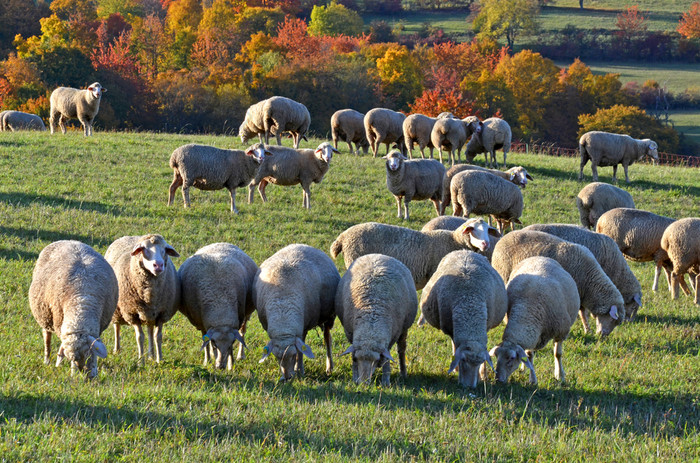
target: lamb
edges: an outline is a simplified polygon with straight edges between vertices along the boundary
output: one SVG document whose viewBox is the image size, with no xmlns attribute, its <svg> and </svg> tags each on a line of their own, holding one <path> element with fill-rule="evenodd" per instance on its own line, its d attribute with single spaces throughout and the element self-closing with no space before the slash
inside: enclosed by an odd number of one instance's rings
<svg viewBox="0 0 700 463">
<path fill-rule="evenodd" d="M 449 150 L 451 165 L 455 164 L 455 150 L 457 154 L 457 160 L 460 161 L 461 150 L 470 134 L 468 127 L 462 120 L 451 118 L 443 118 L 437 120 L 434 124 L 431 134 L 431 141 L 434 147 L 438 148 L 440 161 L 442 163 L 442 149 Z"/>
<path fill-rule="evenodd" d="M 491 266 L 486 258 L 468 250 L 450 252 L 441 261 L 437 269 L 422 292 L 420 304 L 422 315 L 429 324 L 441 330 L 451 338 L 454 358 L 450 365 L 448 374 L 458 367 L 459 371 L 458 381 L 461 386 L 475 388 L 477 384 L 479 367 L 486 361 L 493 369 L 487 346 L 487 331 L 501 323 L 508 309 L 508 299 L 503 279 Z"/>
<path fill-rule="evenodd" d="M 430 159 L 433 159 L 434 147 L 431 140 L 431 133 L 437 118 L 433 118 L 420 114 L 413 114 L 406 117 L 402 124 L 403 129 L 404 143 L 408 151 L 409 155 L 412 159 L 412 155 L 414 142 L 417 143 L 421 154 L 421 158 L 425 159 L 424 150 L 427 147 L 430 151 Z"/>
<path fill-rule="evenodd" d="M 672 299 L 677 299 L 679 283 L 686 295 L 691 294 L 684 280 L 684 274 L 689 273 L 691 284 L 695 292 L 694 303 L 700 305 L 700 218 L 683 218 L 674 222 L 667 227 L 662 236 L 661 247 L 667 254 L 672 264 L 673 270 L 671 274 L 671 289 Z"/>
<path fill-rule="evenodd" d="M 480 153 L 485 153 L 490 154 L 490 161 L 487 159 L 487 164 L 492 166 L 498 168 L 495 151 L 502 148 L 504 155 L 504 160 L 503 165 L 507 168 L 507 155 L 511 147 L 512 133 L 511 129 L 508 123 L 502 119 L 496 117 L 492 117 L 482 121 L 476 120 L 469 123 L 469 131 L 474 134 L 467 145 L 466 152 L 466 158 L 468 163 L 472 163 L 474 158 Z"/>
<path fill-rule="evenodd" d="M 381 386 L 390 386 L 391 360 L 390 350 L 396 342 L 401 376 L 406 378 L 406 353 L 407 333 L 414 321 L 417 313 L 416 289 L 410 272 L 406 266 L 394 258 L 380 254 L 368 254 L 360 257 L 352 263 L 338 285 L 335 298 L 335 311 L 343 326 L 347 339 L 351 344 L 341 355 L 352 354 L 352 372 L 353 382 L 360 383 L 369 382 L 376 368 L 382 367 Z"/>
<path fill-rule="evenodd" d="M 443 186 L 442 182 L 445 175 L 445 167 L 435 159 L 408 160 L 399 150 L 392 150 L 386 157 L 386 181 L 389 191 L 395 196 L 397 204 L 397 216 L 401 219 L 401 203 L 403 197 L 404 207 L 403 220 L 409 220 L 409 203 L 413 200 L 421 200 L 430 199 L 433 203 L 438 216 L 440 215 Z"/>
<path fill-rule="evenodd" d="M 16 131 L 23 130 L 46 131 L 46 128 L 42 119 L 38 115 L 17 111 L 6 111 L 0 118 L 3 130 L 7 130 Z"/>
<path fill-rule="evenodd" d="M 303 189 L 303 207 L 310 210 L 310 187 L 312 183 L 320 183 L 328 170 L 333 153 L 339 153 L 329 142 L 322 142 L 317 149 L 295 149 L 278 146 L 266 146 L 262 144 L 254 144 L 246 150 L 246 154 L 261 159 L 265 159 L 258 169 L 254 179 L 248 186 L 248 202 L 252 204 L 256 185 L 263 202 L 267 201 L 265 190 L 268 183 L 286 186 L 301 184 Z"/>
<path fill-rule="evenodd" d="M 335 265 L 327 255 L 318 249 L 302 244 L 292 244 L 280 250 L 262 263 L 255 277 L 253 287 L 253 297 L 260 321 L 270 338 L 260 362 L 264 362 L 271 352 L 278 360 L 282 375 L 281 380 L 290 380 L 295 374 L 304 375 L 303 356 L 315 358 L 311 348 L 305 343 L 307 332 L 317 326 L 323 327 L 326 350 L 326 373 L 330 374 L 333 368 L 331 331 L 336 316 L 334 307 L 336 290 L 341 277 Z"/>
<path fill-rule="evenodd" d="M 366 137 L 372 150 L 374 158 L 377 156 L 380 142 L 386 145 L 387 155 L 389 152 L 389 145 L 395 142 L 402 153 L 406 155 L 403 132 L 403 123 L 406 117 L 404 114 L 385 108 L 374 108 L 367 112 L 364 117 L 364 125 Z"/>
<path fill-rule="evenodd" d="M 523 196 L 519 188 L 511 182 L 487 172 L 471 170 L 466 170 L 455 175 L 450 182 L 451 195 L 453 203 L 453 215 L 467 217 L 471 214 L 489 214 L 497 220 L 499 233 L 503 233 L 507 221 L 510 225 L 513 230 L 515 224 L 522 224 L 519 218 L 522 214 L 523 208 Z"/>
<path fill-rule="evenodd" d="M 642 291 L 639 282 L 631 270 L 617 244 L 609 237 L 603 234 L 597 233 L 575 225 L 559 224 L 535 224 L 524 228 L 526 229 L 539 231 L 551 234 L 567 241 L 585 246 L 594 256 L 606 274 L 615 285 L 623 297 L 624 301 L 626 319 L 632 321 L 642 303 Z"/>
<path fill-rule="evenodd" d="M 655 261 L 655 272 L 652 290 L 657 291 L 659 277 L 663 267 L 669 287 L 671 289 L 671 277 L 672 267 L 667 254 L 661 247 L 661 239 L 665 230 L 675 219 L 657 215 L 651 212 L 630 208 L 614 208 L 601 215 L 596 224 L 596 231 L 612 238 L 627 259 L 638 262 Z"/>
<path fill-rule="evenodd" d="M 169 256 L 180 257 L 176 250 L 159 234 L 150 234 L 142 236 L 124 236 L 114 241 L 106 250 L 105 257 L 114 270 L 119 284 L 119 299 L 112 321 L 114 325 L 115 341 L 115 352 L 120 351 L 120 329 L 122 324 L 128 324 L 134 327 L 136 337 L 139 362 L 144 362 L 144 336 L 142 325 L 146 325 L 148 330 L 149 353 L 159 364 L 162 358 L 162 342 L 163 324 L 169 321 L 177 311 L 180 304 L 181 286 L 174 264 L 170 261 Z"/>
<path fill-rule="evenodd" d="M 440 230 L 425 232 L 421 232 L 407 228 L 371 222 L 355 225 L 342 232 L 331 245 L 330 254 L 334 260 L 342 251 L 345 264 L 348 268 L 359 256 L 374 253 L 384 254 L 396 258 L 410 269 L 417 290 L 423 288 L 437 268 L 442 258 L 449 253 L 456 250 L 467 249 L 485 253 L 491 248 L 491 236 L 501 237 L 499 233 L 480 219 L 471 219 L 455 231 Z"/>
<path fill-rule="evenodd" d="M 360 154 L 360 146 L 365 154 L 368 154 L 369 143 L 366 137 L 364 125 L 364 114 L 352 109 L 344 109 L 335 112 L 331 118 L 331 133 L 334 146 L 337 150 L 339 140 L 344 141 L 348 144 L 351 153 Z M 356 148 L 353 150 L 353 142 Z"/>
<path fill-rule="evenodd" d="M 518 230 L 507 234 L 496 244 L 491 263 L 507 284 L 516 265 L 529 257 L 538 256 L 549 257 L 557 261 L 573 278 L 577 286 L 581 303 L 580 312 L 587 309 L 596 319 L 598 335 L 607 336 L 625 317 L 624 301 L 619 291 L 605 273 L 591 252 L 583 246 L 563 240 L 547 233 L 531 230 Z"/>
<path fill-rule="evenodd" d="M 116 308 L 118 296 L 118 283 L 113 270 L 101 255 L 88 245 L 77 241 L 62 240 L 51 243 L 42 250 L 36 263 L 28 296 L 30 308 L 35 319 L 42 328 L 44 343 L 44 363 L 48 365 L 50 361 L 52 333 L 56 333 L 61 340 L 56 367 L 66 356 L 71 364 L 71 372 L 87 370 L 88 379 L 97 376 L 97 357 L 105 358 L 108 350 L 99 338 L 108 325 Z"/>
<path fill-rule="evenodd" d="M 257 135 L 260 143 L 264 143 L 267 144 L 269 140 L 269 133 L 266 129 L 263 120 L 263 106 L 267 100 L 262 100 L 250 106 L 247 110 L 244 119 L 239 128 L 239 136 L 243 145 L 247 144 L 249 140 L 250 140 Z"/>
<path fill-rule="evenodd" d="M 534 366 L 534 351 L 544 348 L 551 338 L 554 342 L 554 375 L 557 380 L 564 381 L 565 375 L 561 361 L 563 353 L 563 342 L 568 336 L 571 327 L 575 321 L 580 304 L 580 300 L 576 283 L 557 261 L 546 257 L 529 257 L 515 267 L 507 286 L 508 304 L 507 324 L 502 337 L 502 342 L 488 353 L 497 358 L 496 369 L 496 380 L 505 383 L 521 362 L 530 369 L 530 382 L 536 386 L 537 382 Z"/>
<path fill-rule="evenodd" d="M 627 192 L 617 187 L 605 183 L 597 182 L 593 182 L 581 189 L 577 196 L 576 203 L 582 225 L 587 228 L 594 229 L 600 216 L 609 210 L 619 207 L 636 208 L 631 195 Z"/>
<path fill-rule="evenodd" d="M 86 89 L 82 90 L 68 87 L 59 87 L 53 91 L 50 97 L 50 126 L 51 134 L 55 133 L 56 121 L 64 135 L 66 131 L 65 121 L 71 118 L 77 118 L 83 126 L 84 130 L 84 136 L 91 136 L 93 132 L 92 127 L 95 118 L 99 110 L 102 94 L 108 90 L 103 88 L 99 82 L 95 82 Z"/>
<path fill-rule="evenodd" d="M 228 243 L 214 243 L 200 249 L 180 266 L 178 273 L 181 283 L 182 293 L 180 310 L 203 335 L 204 365 L 208 364 L 209 354 L 208 343 L 212 346 L 216 356 L 215 363 L 216 368 L 232 368 L 233 356 L 232 346 L 235 341 L 239 341 L 238 359 L 243 359 L 244 337 L 248 319 L 255 309 L 252 296 L 252 286 L 258 268 L 254 261 L 238 247 Z"/>
<path fill-rule="evenodd" d="M 650 139 L 635 139 L 627 135 L 617 134 L 598 131 L 589 131 L 581 136 L 579 140 L 579 149 L 581 160 L 578 180 L 583 180 L 583 169 L 590 158 L 593 181 L 598 182 L 597 167 L 613 166 L 613 183 L 617 182 L 616 176 L 618 164 L 622 164 L 624 170 L 626 183 L 630 183 L 628 175 L 628 166 L 645 156 L 650 156 L 653 160 L 658 161 L 658 144 Z"/>
</svg>

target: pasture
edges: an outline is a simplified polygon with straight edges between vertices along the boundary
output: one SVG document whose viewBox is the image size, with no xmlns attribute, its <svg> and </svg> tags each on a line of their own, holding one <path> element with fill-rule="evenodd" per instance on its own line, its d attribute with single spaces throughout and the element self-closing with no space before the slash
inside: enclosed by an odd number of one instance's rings
<svg viewBox="0 0 700 463">
<path fill-rule="evenodd" d="M 402 380 L 393 366 L 391 388 L 352 384 L 350 357 L 337 358 L 334 373 L 327 377 L 323 360 L 306 360 L 306 377 L 281 384 L 275 359 L 258 364 L 267 337 L 254 314 L 247 333 L 248 355 L 229 372 L 201 366 L 200 335 L 180 313 L 164 327 L 163 362 L 137 365 L 135 340 L 129 327 L 123 329 L 121 353 L 112 355 L 113 336 L 111 326 L 102 336 L 110 351 L 93 382 L 70 374 L 69 367 L 44 366 L 41 331 L 28 309 L 27 294 L 35 261 L 43 246 L 60 239 L 78 239 L 102 252 L 119 236 L 160 232 L 180 253 L 176 266 L 204 245 L 222 240 L 236 244 L 259 264 L 288 243 L 306 243 L 327 252 L 333 239 L 348 226 L 368 220 L 419 228 L 435 214 L 430 202 L 412 203 L 410 223 L 397 219 L 395 201 L 386 189 L 384 160 L 350 155 L 343 143 L 322 183 L 311 186 L 311 211 L 302 209 L 301 187 L 267 187 L 268 203 L 247 204 L 243 188 L 237 193 L 239 216 L 229 213 L 228 192 L 191 190 L 192 207 L 184 210 L 179 190 L 172 207 L 165 206 L 172 173 L 167 163 L 173 148 L 192 142 L 240 148 L 239 138 L 145 133 L 107 133 L 99 131 L 88 140 L 74 130 L 65 136 L 42 133 L 0 133 L 0 399 L 0 459 L 10 461 L 45 460 L 98 461 L 218 461 L 222 460 L 329 461 L 563 461 L 692 461 L 700 456 L 700 309 L 687 296 L 671 302 L 665 282 L 652 294 L 653 264 L 630 264 L 645 292 L 637 320 L 619 327 L 604 341 L 584 333 L 578 321 L 564 347 L 565 385 L 554 380 L 551 343 L 535 358 L 539 386 L 529 386 L 525 372 L 515 373 L 508 384 L 498 386 L 492 379 L 473 391 L 458 388 L 456 374 L 446 375 L 452 354 L 448 337 L 428 326 L 410 328 L 407 353 L 408 379 Z M 578 159 L 513 153 L 508 161 L 525 166 L 535 179 L 526 189 L 523 224 L 578 221 L 574 197 L 584 184 L 577 181 Z M 700 216 L 698 170 L 638 163 L 630 167 L 631 185 L 619 184 L 631 193 L 638 207 L 672 217 Z M 338 354 L 348 346 L 340 322 L 335 322 L 333 351 Z M 322 352 L 322 332 L 310 331 L 307 341 L 317 354 Z M 501 326 L 489 333 L 489 348 L 500 341 Z M 611 181 L 611 168 L 601 168 L 600 181 Z M 315 147 L 321 140 L 314 139 L 302 146 Z M 339 257 L 337 264 L 342 274 L 346 270 Z M 584 172 L 590 182 L 590 163 Z"/>
</svg>

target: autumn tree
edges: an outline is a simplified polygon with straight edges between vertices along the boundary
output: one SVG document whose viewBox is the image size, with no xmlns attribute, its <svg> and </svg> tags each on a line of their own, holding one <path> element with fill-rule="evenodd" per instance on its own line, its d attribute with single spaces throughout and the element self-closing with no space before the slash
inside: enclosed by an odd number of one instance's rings
<svg viewBox="0 0 700 463">
<path fill-rule="evenodd" d="M 166 30 L 170 33 L 173 38 L 171 47 L 172 63 L 175 68 L 187 68 L 189 63 L 189 56 L 196 39 L 197 28 L 202 18 L 202 8 L 201 3 L 197 0 L 175 0 L 169 5 L 166 20 Z"/>
<path fill-rule="evenodd" d="M 628 43 L 635 38 L 646 32 L 648 25 L 647 19 L 639 9 L 637 5 L 625 8 L 627 9 L 617 15 L 616 24 L 618 34 Z"/>
<path fill-rule="evenodd" d="M 478 33 L 478 37 L 498 38 L 505 37 L 508 47 L 512 49 L 515 41 L 520 34 L 531 34 L 537 31 L 539 10 L 537 0 L 481 0 L 479 13 L 473 23 L 474 31 Z"/>
<path fill-rule="evenodd" d="M 166 58 L 170 43 L 170 36 L 166 34 L 164 22 L 155 14 L 151 14 L 145 18 L 135 27 L 131 36 L 133 44 L 133 52 L 138 58 L 141 64 L 141 68 L 149 79 L 153 79 L 158 73 L 166 67 Z"/>
<path fill-rule="evenodd" d="M 689 10 L 682 15 L 677 30 L 683 37 L 690 39 L 696 39 L 700 38 L 700 2 L 694 2 L 691 6 Z"/>
<path fill-rule="evenodd" d="M 50 16 L 50 11 L 48 5 L 45 1 L 25 0 L 3 0 L 0 6 L 0 56 L 6 56 L 10 51 L 14 51 L 12 44 L 17 33 L 27 37 L 40 34 L 40 25 L 39 20 L 43 17 Z"/>
<path fill-rule="evenodd" d="M 430 73 L 429 82 L 430 88 L 424 90 L 422 94 L 409 106 L 411 112 L 423 114 L 429 116 L 434 117 L 443 112 L 450 112 L 460 119 L 472 115 L 476 115 L 473 105 L 465 96 L 459 87 L 459 78 L 456 71 L 437 66 L 432 66 Z"/>
<path fill-rule="evenodd" d="M 423 90 L 421 66 L 406 47 L 396 44 L 392 44 L 386 51 L 383 56 L 376 61 L 376 70 L 383 87 L 385 94 L 399 107 L 407 108 L 408 103 L 413 101 Z"/>
<path fill-rule="evenodd" d="M 343 5 L 333 1 L 327 6 L 314 6 L 311 13 L 308 29 L 310 35 L 317 36 L 324 35 L 335 36 L 343 34 L 352 36 L 362 34 L 363 26 L 363 20 L 357 12 L 347 8 Z"/>
</svg>

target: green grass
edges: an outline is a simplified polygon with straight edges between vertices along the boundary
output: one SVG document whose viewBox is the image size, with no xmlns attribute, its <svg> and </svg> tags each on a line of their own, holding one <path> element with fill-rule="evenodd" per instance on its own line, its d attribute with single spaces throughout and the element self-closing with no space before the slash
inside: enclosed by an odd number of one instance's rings
<svg viewBox="0 0 700 463">
<path fill-rule="evenodd" d="M 204 245 L 221 240 L 237 244 L 259 263 L 290 242 L 302 242 L 326 251 L 336 236 L 348 226 L 370 220 L 419 228 L 435 215 L 429 202 L 414 203 L 408 225 L 395 217 L 395 201 L 386 189 L 382 160 L 338 154 L 322 184 L 312 186 L 312 211 L 301 210 L 301 187 L 268 187 L 269 203 L 245 204 L 243 189 L 239 193 L 239 216 L 229 213 L 227 192 L 191 191 L 192 208 L 183 210 L 180 195 L 172 208 L 165 205 L 171 173 L 166 161 L 174 148 L 190 141 L 225 147 L 241 145 L 235 138 L 140 133 L 98 133 L 88 140 L 73 131 L 68 136 L 30 133 L 0 133 L 0 454 L 3 461 L 69 460 L 74 461 L 234 461 L 410 461 L 527 461 L 690 461 L 700 458 L 700 311 L 686 296 L 672 302 L 663 283 L 658 294 L 651 293 L 652 264 L 631 264 L 646 293 L 638 321 L 620 327 L 605 341 L 583 333 L 577 321 L 563 351 L 568 383 L 560 384 L 553 378 L 551 348 L 547 346 L 534 363 L 541 383 L 535 388 L 526 383 L 526 374 L 517 372 L 507 386 L 490 381 L 473 391 L 463 391 L 447 373 L 451 347 L 446 336 L 431 327 L 411 328 L 408 344 L 408 379 L 400 380 L 394 370 L 391 388 L 352 385 L 349 357 L 336 358 L 336 370 L 328 378 L 322 360 L 306 361 L 307 377 L 280 385 L 275 361 L 257 364 L 267 338 L 255 316 L 248 332 L 249 357 L 228 373 L 202 367 L 198 333 L 181 314 L 164 326 L 163 363 L 137 366 L 134 337 L 124 331 L 122 352 L 101 362 L 95 381 L 70 376 L 69 369 L 43 365 L 41 331 L 28 310 L 27 295 L 34 263 L 43 246 L 60 239 L 79 239 L 103 252 L 113 240 L 125 234 L 160 233 L 182 254 L 176 265 Z M 514 154 L 508 159 L 526 167 L 536 179 L 525 191 L 524 223 L 577 221 L 574 199 L 579 189 L 576 159 Z M 635 163 L 630 169 L 631 185 L 624 185 L 639 207 L 670 216 L 700 216 L 698 170 Z M 339 322 L 334 329 L 334 353 L 343 352 L 347 344 Z M 313 330 L 306 340 L 317 353 L 322 349 L 322 333 Z M 489 347 L 498 341 L 502 327 L 489 334 Z M 601 181 L 610 181 L 611 168 L 601 169 Z M 110 328 L 102 337 L 110 347 L 114 339 Z"/>
<path fill-rule="evenodd" d="M 680 132 L 700 145 L 700 110 L 688 110 L 686 111 L 673 111 L 670 115 L 670 119 L 676 130 Z"/>
<path fill-rule="evenodd" d="M 665 85 L 668 90 L 675 94 L 681 93 L 688 89 L 694 90 L 696 92 L 700 91 L 700 68 L 699 64 L 631 62 L 624 64 L 594 61 L 586 61 L 586 63 L 594 73 L 600 74 L 615 73 L 620 74 L 621 83 L 636 82 L 640 87 L 646 80 L 655 80 L 661 85 Z M 567 66 L 572 63 L 556 63 L 560 66 Z"/>
</svg>

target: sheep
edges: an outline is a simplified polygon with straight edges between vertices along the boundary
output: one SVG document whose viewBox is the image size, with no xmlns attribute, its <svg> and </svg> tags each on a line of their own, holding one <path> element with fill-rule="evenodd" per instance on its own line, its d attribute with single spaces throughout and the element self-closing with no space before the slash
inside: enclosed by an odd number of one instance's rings
<svg viewBox="0 0 700 463">
<path fill-rule="evenodd" d="M 657 291 L 659 278 L 662 267 L 665 272 L 669 289 L 671 288 L 671 278 L 672 266 L 668 260 L 668 255 L 661 247 L 661 239 L 664 231 L 675 219 L 657 215 L 651 212 L 630 208 L 614 208 L 601 215 L 596 224 L 596 232 L 604 234 L 612 238 L 627 259 L 638 262 L 655 261 L 655 272 L 652 290 Z"/>
<path fill-rule="evenodd" d="M 180 147 L 172 152 L 169 163 L 174 172 L 173 180 L 169 188 L 168 207 L 172 204 L 177 189 L 182 185 L 182 194 L 185 208 L 190 207 L 189 188 L 193 187 L 203 190 L 216 190 L 226 188 L 230 194 L 230 209 L 235 215 L 239 212 L 235 203 L 236 189 L 248 185 L 255 175 L 260 164 L 264 158 L 257 152 L 249 151 L 221 149 L 206 145 L 188 144 Z"/>
<path fill-rule="evenodd" d="M 491 350 L 489 354 L 496 357 L 496 380 L 505 383 L 521 362 L 530 370 L 530 382 L 536 386 L 537 382 L 534 366 L 534 351 L 544 348 L 551 338 L 554 342 L 554 374 L 556 379 L 563 382 L 566 376 L 561 362 L 563 352 L 563 342 L 568 336 L 571 327 L 576 321 L 580 300 L 576 283 L 569 273 L 556 261 L 547 257 L 536 256 L 525 259 L 516 266 L 507 285 L 508 305 L 507 324 L 502 337 L 502 342 Z"/>
<path fill-rule="evenodd" d="M 440 162 L 442 162 L 442 149 L 449 150 L 451 165 L 455 164 L 455 150 L 457 154 L 457 160 L 460 162 L 461 150 L 470 134 L 468 130 L 468 126 L 461 120 L 452 118 L 441 118 L 436 121 L 431 132 L 431 141 L 434 147 L 438 148 Z"/>
<path fill-rule="evenodd" d="M 687 295 L 691 293 L 684 280 L 685 273 L 689 273 L 691 284 L 695 292 L 694 303 L 700 305 L 700 218 L 683 218 L 674 222 L 667 227 L 662 236 L 661 247 L 667 254 L 672 264 L 673 270 L 671 274 L 671 291 L 672 299 L 677 299 L 679 284 Z"/>
<path fill-rule="evenodd" d="M 334 146 L 337 150 L 339 140 L 344 141 L 348 144 L 351 153 L 360 154 L 360 146 L 365 155 L 368 153 L 369 143 L 366 137 L 364 125 L 364 114 L 352 109 L 344 109 L 335 112 L 331 118 L 331 133 Z M 353 150 L 353 142 L 356 148 Z"/>
<path fill-rule="evenodd" d="M 389 145 L 395 142 L 402 154 L 406 154 L 403 132 L 403 122 L 406 117 L 404 114 L 385 108 L 374 108 L 367 112 L 364 117 L 364 125 L 366 137 L 372 150 L 374 158 L 377 155 L 380 143 L 386 144 L 387 155 L 389 152 Z"/>
<path fill-rule="evenodd" d="M 467 249 L 485 253 L 491 248 L 491 236 L 501 237 L 499 233 L 480 219 L 471 219 L 455 231 L 440 230 L 425 232 L 421 232 L 407 228 L 371 222 L 355 225 L 342 232 L 331 245 L 330 254 L 334 260 L 342 251 L 346 267 L 360 256 L 373 253 L 379 253 L 396 258 L 410 269 L 417 289 L 422 289 L 435 271 L 443 257 L 451 251 Z"/>
<path fill-rule="evenodd" d="M 634 200 L 630 194 L 624 190 L 606 183 L 597 182 L 593 182 L 581 189 L 576 198 L 576 205 L 579 213 L 581 224 L 588 229 L 594 229 L 600 216 L 609 210 L 620 207 L 635 208 Z"/>
<path fill-rule="evenodd" d="M 407 333 L 414 321 L 417 313 L 416 289 L 410 272 L 406 266 L 395 258 L 380 254 L 369 254 L 360 257 L 352 263 L 338 285 L 335 298 L 335 311 L 343 326 L 347 339 L 351 344 L 341 355 L 352 354 L 352 377 L 354 382 L 359 383 L 369 382 L 376 368 L 382 368 L 381 386 L 390 386 L 391 357 L 390 350 L 396 342 L 401 376 L 406 379 L 406 351 Z"/>
<path fill-rule="evenodd" d="M 512 133 L 511 129 L 508 123 L 502 119 L 496 117 L 492 117 L 483 121 L 475 120 L 469 122 L 469 131 L 474 134 L 467 145 L 465 155 L 468 163 L 472 163 L 474 158 L 480 153 L 490 153 L 490 161 L 487 159 L 487 164 L 495 168 L 498 168 L 495 152 L 498 149 L 502 149 L 504 154 L 504 160 L 503 165 L 507 168 L 507 155 L 511 147 Z"/>
<path fill-rule="evenodd" d="M 599 131 L 589 131 L 581 136 L 579 140 L 580 164 L 579 181 L 583 180 L 583 169 L 590 158 L 593 181 L 598 181 L 597 167 L 613 166 L 613 183 L 617 183 L 616 175 L 618 165 L 622 164 L 624 170 L 626 183 L 630 183 L 628 175 L 628 166 L 646 155 L 650 156 L 653 160 L 658 161 L 658 144 L 650 139 L 635 139 L 627 135 L 617 134 Z"/>
<path fill-rule="evenodd" d="M 308 131 L 310 124 L 310 115 L 308 109 L 303 104 L 288 98 L 280 96 L 273 96 L 265 101 L 262 108 L 263 118 L 263 122 L 265 130 L 265 142 L 267 145 L 269 133 L 276 136 L 277 145 L 281 145 L 281 134 L 284 132 L 290 132 L 292 136 L 294 149 L 298 149 L 302 138 L 306 139 L 305 135 Z"/>
<path fill-rule="evenodd" d="M 108 350 L 99 337 L 109 324 L 117 305 L 118 293 L 118 284 L 114 271 L 102 256 L 88 245 L 77 241 L 64 240 L 54 242 L 45 247 L 40 253 L 35 266 L 28 296 L 31 312 L 42 329 L 44 342 L 44 364 L 50 363 L 52 333 L 56 333 L 61 340 L 56 367 L 60 364 L 64 357 L 68 357 L 71 364 L 71 372 L 87 370 L 88 379 L 97 376 L 97 357 L 105 358 Z"/>
<path fill-rule="evenodd" d="M 403 220 L 409 220 L 409 203 L 413 200 L 422 200 L 429 199 L 433 202 L 437 215 L 440 216 L 443 187 L 442 183 L 445 175 L 445 167 L 435 159 L 408 160 L 399 150 L 392 150 L 386 157 L 386 183 L 389 190 L 396 198 L 397 206 L 397 217 L 401 218 L 401 203 L 403 197 L 404 207 Z"/>
<path fill-rule="evenodd" d="M 6 111 L 0 118 L 1 123 L 4 131 L 5 130 L 17 131 L 22 130 L 47 131 L 42 119 L 38 115 L 17 111 Z"/>
<path fill-rule="evenodd" d="M 450 365 L 448 374 L 458 367 L 459 375 L 458 381 L 461 386 L 475 388 L 477 384 L 479 367 L 486 361 L 493 368 L 487 348 L 487 331 L 501 323 L 507 311 L 508 300 L 503 280 L 484 257 L 468 250 L 450 252 L 441 261 L 437 269 L 423 290 L 420 302 L 422 317 L 432 326 L 441 330 L 451 338 L 454 358 Z"/>
<path fill-rule="evenodd" d="M 523 196 L 519 188 L 511 182 L 487 172 L 471 170 L 466 170 L 455 175 L 450 182 L 451 196 L 453 203 L 453 215 L 467 217 L 471 214 L 489 214 L 497 220 L 499 233 L 503 233 L 507 221 L 510 225 L 513 230 L 515 224 L 522 224 L 519 218 L 522 214 L 523 208 Z"/>
<path fill-rule="evenodd" d="M 177 251 L 159 234 L 149 234 L 141 236 L 124 236 L 114 241 L 107 249 L 105 257 L 115 271 L 119 285 L 119 301 L 112 320 L 115 334 L 115 353 L 120 350 L 120 329 L 122 324 L 128 324 L 134 327 L 136 337 L 139 362 L 144 361 L 144 336 L 142 325 L 146 325 L 148 330 L 149 356 L 154 358 L 159 364 L 162 358 L 162 340 L 163 324 L 169 321 L 178 310 L 181 294 L 181 284 L 174 265 L 168 257 L 179 257 Z"/>
<path fill-rule="evenodd" d="M 420 114 L 413 114 L 408 116 L 404 119 L 402 127 L 403 129 L 404 142 L 410 158 L 414 157 L 412 156 L 414 142 L 417 143 L 421 154 L 421 158 L 425 159 L 424 150 L 427 147 L 430 151 L 430 159 L 433 159 L 434 147 L 431 140 L 431 133 L 437 118 L 433 118 Z"/>
<path fill-rule="evenodd" d="M 437 119 L 448 118 L 455 118 L 454 114 L 450 112 L 440 112 L 442 113 L 438 114 Z"/>
<path fill-rule="evenodd" d="M 245 345 L 244 337 L 247 321 L 255 309 L 252 296 L 252 285 L 258 268 L 254 261 L 238 247 L 228 243 L 215 243 L 203 247 L 183 262 L 178 271 L 182 289 L 180 310 L 203 335 L 204 365 L 208 364 L 209 354 L 208 343 L 212 346 L 216 356 L 215 363 L 216 368 L 232 368 L 233 356 L 232 346 L 235 341 L 239 341 L 238 359 L 242 358 Z"/>
<path fill-rule="evenodd" d="M 507 284 L 517 264 L 529 257 L 540 256 L 553 258 L 571 275 L 576 283 L 581 301 L 580 313 L 585 310 L 591 313 L 596 320 L 598 335 L 607 336 L 625 317 L 624 301 L 622 296 L 590 251 L 583 246 L 569 242 L 550 234 L 532 230 L 518 230 L 507 234 L 496 243 L 491 263 Z"/>
<path fill-rule="evenodd" d="M 281 380 L 289 380 L 296 374 L 303 376 L 304 372 L 303 357 L 315 358 L 311 348 L 305 343 L 307 332 L 317 326 L 323 327 L 326 350 L 326 373 L 330 374 L 333 368 L 331 331 L 335 318 L 335 296 L 340 276 L 332 260 L 323 252 L 310 246 L 299 244 L 292 244 L 280 250 L 262 263 L 255 277 L 253 285 L 253 297 L 260 322 L 270 338 L 260 362 L 264 362 L 271 352 L 278 360 L 282 375 Z"/>
<path fill-rule="evenodd" d="M 260 143 L 268 143 L 269 139 L 269 132 L 266 131 L 263 121 L 263 106 L 267 100 L 262 100 L 250 106 L 246 111 L 244 119 L 239 128 L 239 136 L 243 145 L 257 135 Z"/>
<path fill-rule="evenodd" d="M 84 130 L 84 136 L 91 136 L 93 132 L 92 127 L 95 118 L 99 110 L 102 94 L 108 90 L 103 88 L 99 82 L 95 82 L 83 90 L 67 87 L 59 87 L 52 92 L 50 98 L 50 130 L 52 135 L 55 131 L 57 122 L 61 129 L 62 133 L 66 133 L 65 121 L 71 118 L 77 118 L 83 126 Z"/>
<path fill-rule="evenodd" d="M 617 244 L 610 237 L 575 225 L 561 224 L 535 224 L 524 228 L 548 233 L 568 241 L 585 246 L 594 256 L 604 271 L 620 292 L 624 300 L 626 320 L 632 320 L 642 304 L 642 292 L 640 283 L 631 270 Z"/>
<path fill-rule="evenodd" d="M 248 201 L 251 205 L 253 201 L 254 191 L 256 186 L 263 202 L 267 201 L 265 190 L 268 183 L 286 186 L 301 184 L 303 191 L 303 207 L 310 210 L 310 187 L 312 183 L 320 183 L 328 170 L 333 153 L 339 152 L 328 142 L 322 142 L 317 149 L 295 149 L 278 146 L 266 146 L 262 144 L 254 144 L 246 150 L 247 154 L 260 159 L 266 159 L 261 164 L 253 180 L 248 186 Z"/>
</svg>

